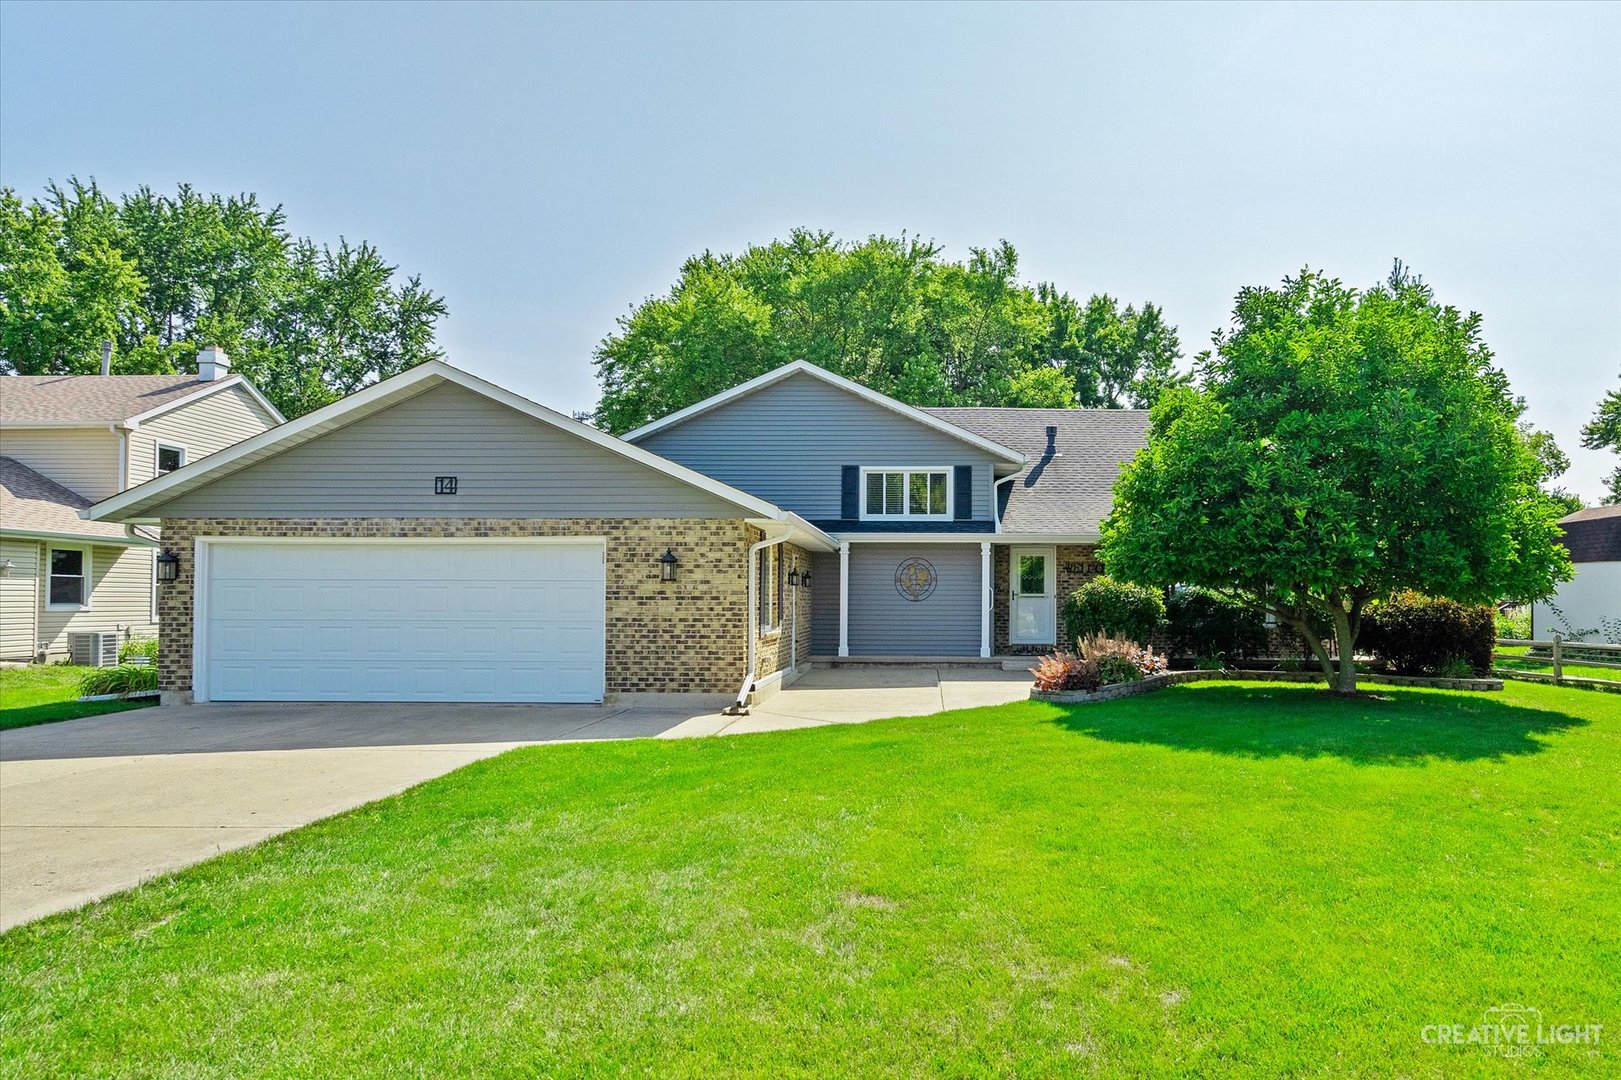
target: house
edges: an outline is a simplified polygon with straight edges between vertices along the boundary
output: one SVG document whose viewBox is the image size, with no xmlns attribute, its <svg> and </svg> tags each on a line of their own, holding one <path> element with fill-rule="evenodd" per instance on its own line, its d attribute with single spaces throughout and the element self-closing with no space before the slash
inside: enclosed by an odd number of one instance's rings
<svg viewBox="0 0 1621 1080">
<path fill-rule="evenodd" d="M 1532 637 L 1545 640 L 1554 632 L 1570 637 L 1584 631 L 1580 636 L 1590 641 L 1605 641 L 1604 631 L 1621 632 L 1621 505 L 1609 505 L 1583 509 L 1561 518 L 1562 540 L 1574 565 L 1575 577 L 1561 586 L 1552 597 L 1534 603 L 1532 613 Z"/>
<path fill-rule="evenodd" d="M 159 475 L 170 473 L 283 421 L 278 411 L 240 376 L 232 374 L 223 350 L 204 349 L 195 375 L 6 376 L 0 379 L 0 661 L 60 659 L 68 654 L 70 632 L 113 631 L 123 640 L 157 634 L 155 563 L 157 531 L 82 519 L 81 509 Z"/>
<path fill-rule="evenodd" d="M 103 501 L 83 514 L 89 520 L 160 528 L 175 574 L 159 586 L 160 684 L 169 700 L 347 700 L 592 701 L 643 693 L 744 699 L 788 680 L 815 655 L 989 657 L 996 650 L 1042 651 L 1059 642 L 1056 596 L 1097 569 L 1092 553 L 1115 471 L 1144 442 L 1144 413 L 916 409 L 809 365 L 798 362 L 618 439 L 443 363 L 431 361 L 190 466 Z"/>
</svg>

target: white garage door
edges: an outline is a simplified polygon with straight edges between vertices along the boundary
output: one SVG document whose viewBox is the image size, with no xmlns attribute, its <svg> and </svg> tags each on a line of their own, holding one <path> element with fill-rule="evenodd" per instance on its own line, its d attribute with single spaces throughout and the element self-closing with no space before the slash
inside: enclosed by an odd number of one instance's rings
<svg viewBox="0 0 1621 1080">
<path fill-rule="evenodd" d="M 199 665 L 193 683 L 199 700 L 592 702 L 604 697 L 604 550 L 601 542 L 332 542 L 208 543 L 201 561 Z"/>
</svg>

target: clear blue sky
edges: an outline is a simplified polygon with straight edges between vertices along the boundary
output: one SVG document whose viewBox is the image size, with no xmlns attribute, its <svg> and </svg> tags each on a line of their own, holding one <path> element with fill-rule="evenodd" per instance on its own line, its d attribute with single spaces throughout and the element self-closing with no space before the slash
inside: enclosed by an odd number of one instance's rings
<svg viewBox="0 0 1621 1080">
<path fill-rule="evenodd" d="M 1621 5 L 1223 6 L 699 6 L 41 5 L 0 5 L 0 182 L 35 195 L 49 178 L 94 177 L 113 191 L 188 181 L 208 191 L 250 190 L 285 206 L 292 230 L 321 240 L 366 239 L 449 299 L 442 340 L 452 362 L 560 409 L 588 408 L 595 400 L 590 351 L 631 304 L 667 288 L 685 255 L 766 240 L 802 223 L 852 237 L 905 230 L 940 241 L 952 257 L 1007 237 L 1022 252 L 1022 273 L 1083 295 L 1098 291 L 1163 304 L 1191 355 L 1225 319 L 1235 290 L 1314 264 L 1356 284 L 1375 282 L 1400 255 L 1453 303 L 1485 313 L 1487 336 L 1538 424 L 1553 430 L 1576 464 L 1566 481 L 1592 500 L 1614 458 L 1580 450 L 1577 430 L 1621 371 Z"/>
</svg>

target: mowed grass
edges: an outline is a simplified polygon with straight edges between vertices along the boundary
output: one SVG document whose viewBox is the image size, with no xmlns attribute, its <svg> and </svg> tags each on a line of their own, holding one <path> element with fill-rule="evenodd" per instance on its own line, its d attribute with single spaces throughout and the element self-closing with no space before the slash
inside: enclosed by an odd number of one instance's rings
<svg viewBox="0 0 1621 1080">
<path fill-rule="evenodd" d="M 62 665 L 33 665 L 19 668 L 0 668 L 0 730 L 139 708 L 156 703 L 151 699 L 124 701 L 78 702 L 81 677 L 94 669 L 80 666 Z"/>
<path fill-rule="evenodd" d="M 1183 686 L 1135 699 L 1071 708 L 1029 703 L 863 725 L 730 738 L 541 747 L 505 754 L 406 793 L 0 937 L 0 1068 L 17 1075 L 771 1075 L 1388 1076 L 1615 1076 L 1621 1057 L 1621 697 L 1522 683 L 1495 695 L 1381 688 L 1382 700 L 1339 701 L 1306 686 L 1224 683 Z M 1479 1024 L 1485 1009 L 1510 1002 L 1540 1009 L 1547 1024 L 1606 1024 L 1598 1047 L 1545 1046 L 1527 1063 L 1422 1041 L 1424 1025 Z"/>
</svg>

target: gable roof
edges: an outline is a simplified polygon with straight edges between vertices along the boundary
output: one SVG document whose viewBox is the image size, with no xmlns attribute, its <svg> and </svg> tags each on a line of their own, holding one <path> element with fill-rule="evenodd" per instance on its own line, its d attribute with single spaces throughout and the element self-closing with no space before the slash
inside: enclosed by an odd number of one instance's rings
<svg viewBox="0 0 1621 1080">
<path fill-rule="evenodd" d="M 437 386 L 455 384 L 601 448 L 733 504 L 756 518 L 785 523 L 814 545 L 829 551 L 836 546 L 830 537 L 789 511 L 647 451 L 435 359 L 372 385 L 330 405 L 249 438 L 188 465 L 97 503 L 83 513 L 89 519 L 107 521 L 151 521 L 153 510 L 180 495 L 389 408 Z"/>
<path fill-rule="evenodd" d="M 961 427 L 938 415 L 940 410 L 919 409 L 803 360 L 798 360 L 779 367 L 737 386 L 642 426 L 624 435 L 624 440 L 635 443 L 654 433 L 680 424 L 732 401 L 749 395 L 797 374 L 813 377 L 913 421 L 972 445 L 1006 462 L 1024 464 L 1024 456 L 1016 450 L 975 432 Z"/>
<path fill-rule="evenodd" d="M 1022 451 L 1030 463 L 1011 478 L 998 481 L 999 511 L 1002 531 L 1010 533 L 1052 533 L 1093 537 L 1112 506 L 1112 488 L 1122 466 L 1146 445 L 1150 414 L 1144 410 L 980 408 L 939 408 L 926 411 L 950 422 Z M 1047 433 L 1049 427 L 1057 428 L 1050 446 Z"/>
<path fill-rule="evenodd" d="M 87 521 L 80 518 L 79 511 L 91 505 L 90 500 L 9 457 L 0 457 L 0 529 L 4 535 L 87 540 L 125 545 L 134 543 L 122 526 L 108 522 Z"/>
<path fill-rule="evenodd" d="M 1605 562 L 1621 562 L 1621 503 L 1584 509 L 1561 518 L 1558 523 L 1563 531 L 1562 541 L 1574 563 Z"/>
<path fill-rule="evenodd" d="M 240 375 L 209 381 L 183 375 L 132 375 L 0 376 L 0 427 L 65 427 L 119 424 L 132 427 L 188 403 L 234 387 L 243 388 L 279 425 L 285 418 L 263 395 Z"/>
</svg>

